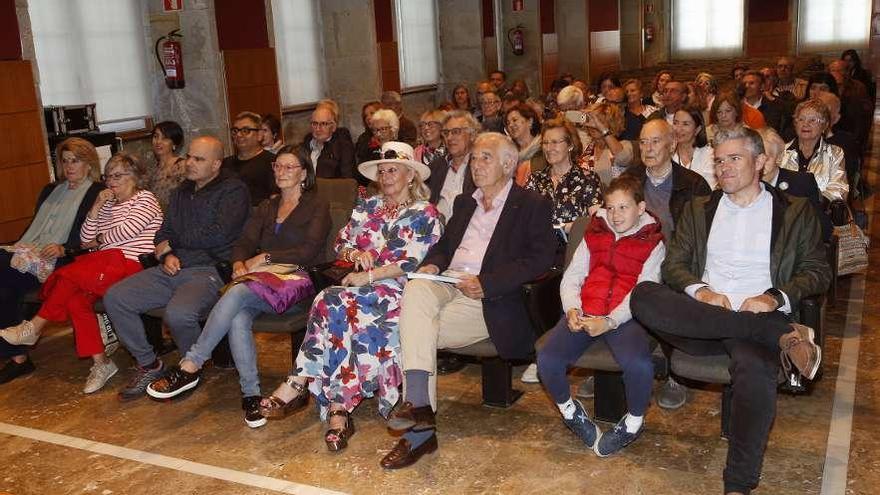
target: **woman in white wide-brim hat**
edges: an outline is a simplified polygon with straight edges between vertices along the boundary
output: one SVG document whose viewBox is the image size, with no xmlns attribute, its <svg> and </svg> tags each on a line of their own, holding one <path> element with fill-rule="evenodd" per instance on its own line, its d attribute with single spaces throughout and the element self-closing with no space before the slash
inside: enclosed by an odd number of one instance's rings
<svg viewBox="0 0 880 495">
<path fill-rule="evenodd" d="M 354 431 L 350 413 L 365 398 L 378 396 L 380 413 L 386 418 L 399 398 L 398 389 L 403 379 L 398 357 L 400 349 L 398 323 L 402 294 L 407 272 L 414 271 L 442 233 L 442 224 L 436 207 L 427 201 L 429 189 L 423 184 L 430 174 L 430 168 L 414 160 L 413 147 L 401 142 L 385 142 L 381 148 L 381 158 L 359 164 L 358 171 L 378 185 L 379 194 L 358 203 L 348 223 L 340 232 L 335 245 L 338 261 L 353 264 L 355 270 L 344 277 L 338 286 L 328 287 L 316 296 L 311 308 L 305 339 L 287 380 L 262 402 L 261 412 L 270 419 L 283 418 L 308 404 L 309 391 L 319 403 L 322 418 L 328 419 L 329 426 L 324 438 L 329 451 L 343 450 Z"/>
</svg>

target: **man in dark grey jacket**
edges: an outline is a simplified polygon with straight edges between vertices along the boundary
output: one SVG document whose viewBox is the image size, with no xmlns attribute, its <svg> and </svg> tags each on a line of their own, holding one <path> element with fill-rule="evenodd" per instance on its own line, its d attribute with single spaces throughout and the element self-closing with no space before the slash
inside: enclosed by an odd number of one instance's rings
<svg viewBox="0 0 880 495">
<path fill-rule="evenodd" d="M 233 243 L 239 237 L 250 210 L 250 198 L 247 187 L 241 180 L 221 172 L 223 146 L 215 137 L 198 137 L 191 142 L 186 164 L 186 181 L 173 191 L 163 224 L 155 238 L 155 255 L 160 264 L 125 279 L 113 286 L 102 299 L 122 343 L 137 360 L 137 372 L 118 396 L 123 400 L 135 399 L 145 395 L 147 385 L 161 376 L 163 365 L 148 342 L 140 315 L 149 310 L 165 307 L 165 320 L 182 356 L 196 340 L 201 332 L 199 321 L 217 301 L 223 282 L 215 267 L 216 262 L 229 259 Z"/>
</svg>

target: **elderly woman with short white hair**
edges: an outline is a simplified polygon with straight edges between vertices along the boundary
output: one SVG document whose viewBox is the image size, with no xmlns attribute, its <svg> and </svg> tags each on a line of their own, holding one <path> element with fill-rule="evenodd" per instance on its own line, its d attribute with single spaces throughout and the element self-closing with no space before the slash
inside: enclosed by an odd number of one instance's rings
<svg viewBox="0 0 880 495">
<path fill-rule="evenodd" d="M 427 201 L 429 192 L 424 182 L 430 175 L 430 168 L 414 160 L 413 148 L 405 143 L 390 141 L 381 145 L 380 158 L 359 164 L 359 172 L 377 184 L 380 193 L 357 204 L 349 222 L 340 232 L 335 244 L 338 260 L 353 265 L 354 270 L 343 278 L 339 285 L 328 287 L 317 296 L 311 308 L 304 341 L 289 376 L 261 405 L 261 411 L 269 420 L 282 418 L 306 406 L 310 392 L 318 401 L 322 418 L 328 418 L 329 427 L 324 437 L 328 450 L 339 451 L 346 447 L 354 429 L 350 413 L 363 399 L 378 396 L 380 414 L 387 417 L 398 400 L 398 387 L 403 381 L 398 357 L 400 348 L 398 324 L 403 287 L 407 273 L 415 270 L 442 232 L 441 216 L 435 206 Z"/>
</svg>

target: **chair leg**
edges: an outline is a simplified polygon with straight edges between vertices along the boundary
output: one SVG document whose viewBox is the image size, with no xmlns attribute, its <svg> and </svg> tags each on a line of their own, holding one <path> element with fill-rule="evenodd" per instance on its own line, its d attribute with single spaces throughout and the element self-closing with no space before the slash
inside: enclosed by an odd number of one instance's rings
<svg viewBox="0 0 880 495">
<path fill-rule="evenodd" d="M 615 372 L 595 370 L 594 378 L 595 382 L 594 415 L 596 419 L 612 423 L 616 423 L 626 414 L 627 410 L 624 385 L 621 372 Z"/>
<path fill-rule="evenodd" d="M 304 328 L 298 330 L 290 333 L 291 345 L 291 358 L 292 368 L 294 364 L 295 366 L 297 356 L 302 345 L 304 340 L 305 334 Z"/>
<path fill-rule="evenodd" d="M 230 369 L 234 367 L 234 360 L 232 357 L 227 336 L 224 336 L 212 352 L 212 360 L 215 367 L 222 369 Z"/>
<path fill-rule="evenodd" d="M 721 436 L 726 439 L 729 438 L 729 427 L 731 410 L 732 394 L 732 389 L 731 385 L 727 384 L 723 388 L 722 393 L 721 416 Z"/>
<path fill-rule="evenodd" d="M 482 389 L 483 405 L 491 407 L 507 408 L 513 405 L 522 395 L 522 391 L 516 390 L 512 388 L 512 367 L 510 363 L 498 357 L 492 358 L 484 358 L 481 363 L 482 371 Z"/>
</svg>

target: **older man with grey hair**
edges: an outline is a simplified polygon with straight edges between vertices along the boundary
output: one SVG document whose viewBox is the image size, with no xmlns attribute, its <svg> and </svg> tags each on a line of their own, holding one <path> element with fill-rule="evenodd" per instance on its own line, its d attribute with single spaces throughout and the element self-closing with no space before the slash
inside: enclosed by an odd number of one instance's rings
<svg viewBox="0 0 880 495">
<path fill-rule="evenodd" d="M 820 224 L 813 207 L 806 199 L 789 196 L 760 180 L 766 157 L 760 134 L 742 127 L 718 132 L 713 143 L 716 173 L 721 188 L 707 197 L 696 197 L 689 202 L 678 220 L 662 266 L 663 285 L 653 282 L 642 282 L 632 291 L 631 308 L 634 316 L 661 339 L 691 355 L 729 355 L 731 362 L 731 410 L 726 433 L 730 443 L 723 477 L 725 494 L 747 494 L 758 485 L 765 449 L 775 413 L 779 363 L 787 370 L 795 370 L 808 379 L 814 378 L 821 362 L 821 351 L 814 341 L 814 329 L 791 322 L 802 298 L 825 292 L 832 276 L 825 255 Z"/>
<path fill-rule="evenodd" d="M 418 132 L 415 123 L 404 115 L 404 110 L 402 104 L 402 98 L 399 92 L 393 91 L 386 91 L 382 93 L 380 100 L 384 108 L 392 110 L 397 114 L 400 125 L 398 135 L 398 141 L 405 142 L 414 147 L 417 145 Z"/>
<path fill-rule="evenodd" d="M 481 130 L 481 125 L 471 113 L 463 110 L 457 110 L 449 113 L 443 121 L 441 131 L 447 150 L 447 155 L 435 158 L 429 166 L 432 171 L 427 185 L 431 191 L 430 202 L 434 203 L 446 221 L 452 216 L 453 204 L 459 194 L 472 194 L 476 189 L 469 165 L 471 158 L 471 149 L 477 135 Z"/>
<path fill-rule="evenodd" d="M 442 280 L 414 279 L 405 286 L 400 320 L 401 358 L 405 376 L 405 402 L 389 421 L 389 428 L 405 432 L 392 450 L 382 459 L 381 464 L 385 469 L 397 469 L 411 465 L 424 455 L 437 449 L 435 413 L 436 407 L 436 354 L 438 349 L 455 349 L 490 339 L 503 359 L 529 359 L 534 351 L 534 335 L 521 294 L 521 285 L 546 272 L 553 264 L 556 242 L 552 228 L 550 201 L 537 193 L 518 187 L 513 180 L 518 158 L 517 148 L 509 138 L 499 133 L 480 134 L 474 143 L 471 170 L 477 189 L 474 193 L 456 197 L 453 214 L 442 237 L 429 251 L 417 272 L 424 275 L 442 274 L 452 278 Z"/>
</svg>

